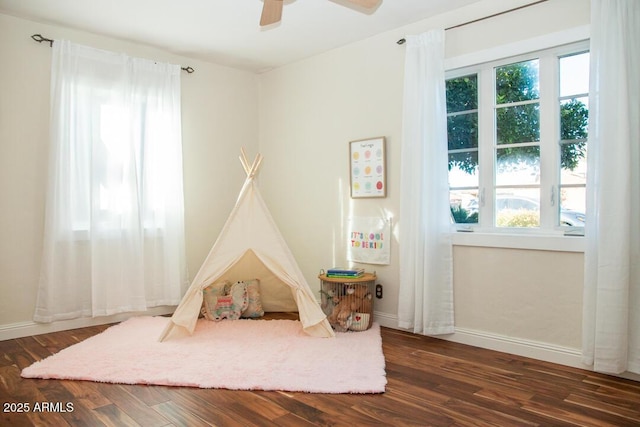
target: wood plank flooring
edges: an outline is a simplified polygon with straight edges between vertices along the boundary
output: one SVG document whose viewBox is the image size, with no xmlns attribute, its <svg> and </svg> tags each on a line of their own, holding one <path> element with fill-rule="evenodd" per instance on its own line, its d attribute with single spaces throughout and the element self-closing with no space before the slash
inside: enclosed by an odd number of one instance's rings
<svg viewBox="0 0 640 427">
<path fill-rule="evenodd" d="M 371 395 L 334 395 L 284 392 L 238 391 L 176 387 L 106 384 L 93 382 L 21 379 L 21 369 L 64 348 L 103 331 L 108 325 L 9 340 L 0 342 L 0 402 L 2 406 L 0 426 L 278 426 L 605 426 L 640 426 L 640 383 L 581 370 L 384 328 L 382 333 L 388 383 L 386 393 Z"/>
</svg>

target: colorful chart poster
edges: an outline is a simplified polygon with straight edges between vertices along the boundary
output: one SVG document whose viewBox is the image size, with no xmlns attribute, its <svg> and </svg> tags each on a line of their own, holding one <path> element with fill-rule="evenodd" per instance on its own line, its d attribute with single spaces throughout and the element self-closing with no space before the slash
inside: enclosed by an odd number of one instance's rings
<svg viewBox="0 0 640 427">
<path fill-rule="evenodd" d="M 350 142 L 350 160 L 351 198 L 386 197 L 386 189 L 385 142 L 385 137 L 378 137 L 370 139 L 354 141 Z"/>
<path fill-rule="evenodd" d="M 380 218 L 376 217 L 351 217 L 347 229 L 347 260 L 355 262 L 373 264 L 381 264 L 385 265 L 390 264 L 391 230 L 391 219 Z"/>
</svg>

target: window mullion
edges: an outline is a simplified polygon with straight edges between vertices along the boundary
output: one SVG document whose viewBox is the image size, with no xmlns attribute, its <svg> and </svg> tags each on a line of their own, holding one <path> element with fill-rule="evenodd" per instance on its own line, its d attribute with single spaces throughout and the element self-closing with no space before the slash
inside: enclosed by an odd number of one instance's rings
<svg viewBox="0 0 640 427">
<path fill-rule="evenodd" d="M 495 80 L 492 67 L 484 67 L 478 74 L 478 103 L 480 107 L 478 119 L 479 125 L 478 135 L 479 141 L 479 194 L 480 198 L 479 203 L 479 223 L 481 227 L 491 228 L 495 225 L 494 198 L 495 168 L 495 152 L 494 148 L 495 142 L 495 121 L 494 108 L 490 108 L 495 104 Z"/>
<path fill-rule="evenodd" d="M 540 58 L 540 148 L 541 152 L 540 165 L 540 209 L 540 223 L 541 229 L 552 229 L 558 225 L 559 201 L 559 191 L 558 187 L 559 177 L 559 158 L 559 150 L 557 142 L 559 138 L 558 120 L 559 108 L 557 100 L 558 88 L 558 77 L 559 73 L 557 60 L 555 55 L 546 55 Z"/>
</svg>

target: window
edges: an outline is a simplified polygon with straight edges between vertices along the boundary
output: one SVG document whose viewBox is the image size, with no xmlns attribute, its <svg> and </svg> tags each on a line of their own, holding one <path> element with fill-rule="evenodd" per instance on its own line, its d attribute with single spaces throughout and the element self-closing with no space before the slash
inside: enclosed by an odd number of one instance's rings
<svg viewBox="0 0 640 427">
<path fill-rule="evenodd" d="M 582 232 L 585 220 L 585 203 L 589 54 L 584 43 L 568 47 L 553 49 L 449 72 L 446 84 L 450 199 L 452 218 L 459 229 L 492 231 L 509 230 Z"/>
<path fill-rule="evenodd" d="M 586 78 L 574 78 L 589 71 L 589 52 L 560 57 L 560 92 L 559 96 L 560 110 L 560 150 L 561 160 L 559 192 L 559 206 L 561 210 L 560 224 L 568 226 L 576 225 L 584 225 L 586 208 L 585 194 L 586 190 L 586 157 L 588 114 L 588 98 L 589 84 L 588 73 Z"/>
<path fill-rule="evenodd" d="M 54 44 L 52 54 L 51 127 L 50 162 L 41 274 L 34 320 L 45 322 L 89 316 L 104 316 L 124 312 L 143 311 L 151 307 L 178 304 L 187 281 L 184 233 L 180 88 L 180 67 L 79 45 L 63 40 Z"/>
<path fill-rule="evenodd" d="M 93 100 L 91 120 L 95 128 L 92 132 L 94 137 L 92 144 L 81 138 L 73 141 L 74 154 L 70 160 L 72 195 L 75 201 L 72 206 L 70 220 L 72 229 L 79 232 L 78 236 L 84 239 L 91 228 L 91 222 L 107 229 L 120 229 L 123 216 L 135 214 L 140 220 L 147 236 L 162 229 L 166 226 L 165 205 L 166 189 L 171 187 L 171 175 L 165 172 L 175 160 L 169 156 L 174 137 L 171 116 L 157 108 L 154 103 L 155 99 L 133 100 L 127 104 L 110 99 L 108 91 L 100 91 L 93 88 L 82 88 Z M 93 180 L 93 185 L 88 184 Z"/>
<path fill-rule="evenodd" d="M 451 208 L 454 220 L 458 223 L 478 223 L 479 186 L 478 167 L 478 107 L 477 74 L 451 79 L 446 82 L 448 145 L 450 196 Z"/>
</svg>

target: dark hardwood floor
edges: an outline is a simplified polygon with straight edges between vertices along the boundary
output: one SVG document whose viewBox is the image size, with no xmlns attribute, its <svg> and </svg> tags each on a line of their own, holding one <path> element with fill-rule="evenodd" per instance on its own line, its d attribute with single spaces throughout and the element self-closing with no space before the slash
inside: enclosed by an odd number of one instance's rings
<svg viewBox="0 0 640 427">
<path fill-rule="evenodd" d="M 76 381 L 21 379 L 20 370 L 36 361 L 104 330 L 106 325 L 0 342 L 0 400 L 3 409 L 0 425 L 6 426 L 337 426 L 640 426 L 640 383 L 581 370 L 384 328 L 382 333 L 388 383 L 386 393 L 371 395 L 333 395 L 283 392 L 244 391 L 174 387 L 110 384 Z M 27 406 L 28 412 L 17 412 Z"/>
</svg>

